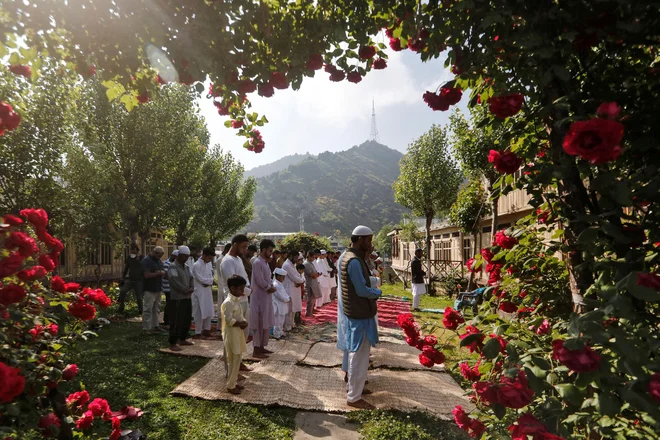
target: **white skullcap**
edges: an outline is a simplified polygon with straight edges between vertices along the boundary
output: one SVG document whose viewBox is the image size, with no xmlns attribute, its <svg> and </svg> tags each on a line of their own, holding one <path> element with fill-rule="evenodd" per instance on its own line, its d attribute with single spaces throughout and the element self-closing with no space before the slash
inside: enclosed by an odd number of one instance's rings
<svg viewBox="0 0 660 440">
<path fill-rule="evenodd" d="M 190 250 L 188 246 L 179 246 L 179 247 L 178 251 L 180 255 L 189 255 L 191 254 Z"/>
<path fill-rule="evenodd" d="M 159 246 L 155 246 L 153 249 L 153 252 L 162 253 L 164 253 L 164 251 L 163 247 Z"/>
<path fill-rule="evenodd" d="M 360 225 L 355 228 L 352 233 L 353 236 L 368 236 L 373 235 L 373 231 L 369 228 L 365 226 Z"/>
<path fill-rule="evenodd" d="M 179 255 L 179 250 L 174 250 L 172 253 L 172 255 L 177 256 Z"/>
<path fill-rule="evenodd" d="M 320 253 L 322 255 L 326 255 L 327 253 L 327 251 L 325 250 L 321 250 Z"/>
<path fill-rule="evenodd" d="M 374 251 L 370 254 L 373 256 L 378 256 L 378 255 L 376 251 Z"/>
<path fill-rule="evenodd" d="M 304 258 L 304 256 L 299 254 L 297 257 L 297 260 L 303 260 Z"/>
<path fill-rule="evenodd" d="M 281 268 L 277 268 L 274 270 L 274 274 L 277 275 L 286 276 L 287 274 L 287 272 Z"/>
<path fill-rule="evenodd" d="M 382 262 L 383 260 L 379 257 L 374 261 L 377 261 Z"/>
</svg>

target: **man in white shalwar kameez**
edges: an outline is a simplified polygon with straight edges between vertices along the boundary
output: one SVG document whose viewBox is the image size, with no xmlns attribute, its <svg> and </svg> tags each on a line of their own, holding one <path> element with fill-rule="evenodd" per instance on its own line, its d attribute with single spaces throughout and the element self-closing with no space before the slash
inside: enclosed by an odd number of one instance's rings
<svg viewBox="0 0 660 440">
<path fill-rule="evenodd" d="M 283 283 L 287 275 L 286 271 L 281 268 L 275 268 L 273 286 L 276 290 L 272 294 L 274 321 L 273 336 L 278 339 L 285 335 L 284 325 L 289 306 L 291 299 Z"/>
<path fill-rule="evenodd" d="M 295 315 L 302 313 L 302 302 L 300 286 L 304 285 L 304 276 L 300 274 L 296 268 L 296 260 L 301 257 L 295 252 L 290 252 L 287 259 L 281 268 L 286 272 L 286 277 L 283 283 L 291 299 L 289 303 L 289 312 L 286 317 L 284 327 L 285 331 L 290 331 L 295 325 Z"/>
<path fill-rule="evenodd" d="M 321 275 L 319 278 L 319 283 L 321 288 L 322 296 L 316 300 L 316 307 L 322 307 L 323 304 L 329 302 L 330 288 L 328 267 L 325 263 L 326 252 L 325 250 L 321 250 L 317 258 L 314 262 L 314 266 Z"/>
<path fill-rule="evenodd" d="M 208 247 L 203 250 L 203 255 L 193 265 L 192 275 L 194 282 L 194 289 L 192 297 L 192 306 L 195 325 L 195 337 L 199 338 L 203 336 L 207 337 L 211 336 L 211 321 L 215 313 L 212 292 L 213 276 L 212 261 L 215 254 L 215 249 Z"/>
</svg>

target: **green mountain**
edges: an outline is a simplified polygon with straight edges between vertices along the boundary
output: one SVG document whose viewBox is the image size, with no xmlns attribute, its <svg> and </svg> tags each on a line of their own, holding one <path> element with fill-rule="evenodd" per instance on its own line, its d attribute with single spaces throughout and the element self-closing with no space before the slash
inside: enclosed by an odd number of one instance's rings
<svg viewBox="0 0 660 440">
<path fill-rule="evenodd" d="M 303 154 L 297 154 L 286 156 L 271 163 L 259 166 L 246 171 L 244 174 L 245 178 L 250 177 L 261 178 L 285 169 L 292 165 L 298 164 L 304 160 L 313 156 L 308 153 Z"/>
<path fill-rule="evenodd" d="M 346 237 L 357 224 L 364 224 L 377 231 L 385 224 L 397 223 L 406 209 L 394 202 L 392 184 L 398 178 L 401 153 L 373 141 L 369 141 L 345 151 L 334 153 L 327 152 L 314 156 L 310 156 L 301 161 L 273 174 L 257 179 L 258 185 L 254 200 L 255 206 L 254 220 L 246 227 L 247 231 L 268 232 L 294 232 L 299 230 L 301 212 L 304 217 L 304 229 L 309 232 L 317 232 L 322 235 L 332 235 L 337 230 Z"/>
</svg>

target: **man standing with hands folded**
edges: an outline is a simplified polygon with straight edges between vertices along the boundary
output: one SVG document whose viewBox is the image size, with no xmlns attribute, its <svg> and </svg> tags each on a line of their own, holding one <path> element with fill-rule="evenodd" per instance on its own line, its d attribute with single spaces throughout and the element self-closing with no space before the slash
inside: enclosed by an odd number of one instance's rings
<svg viewBox="0 0 660 440">
<path fill-rule="evenodd" d="M 253 332 L 253 345 L 254 347 L 253 356 L 257 358 L 265 358 L 273 352 L 266 349 L 269 338 L 270 329 L 274 324 L 274 316 L 272 298 L 271 294 L 277 290 L 273 286 L 269 264 L 275 245 L 273 241 L 268 239 L 263 239 L 260 244 L 260 252 L 259 257 L 253 262 L 251 285 L 252 289 L 250 311 L 249 327 Z"/>
<path fill-rule="evenodd" d="M 186 264 L 190 255 L 190 249 L 186 246 L 180 246 L 178 250 L 179 252 L 174 263 L 170 264 L 168 271 L 168 279 L 170 283 L 170 300 L 172 303 L 172 312 L 169 335 L 170 351 L 181 351 L 180 345 L 195 345 L 191 342 L 187 341 L 191 323 L 192 315 L 192 307 L 191 296 L 193 292 L 193 278 L 189 268 Z"/>
</svg>

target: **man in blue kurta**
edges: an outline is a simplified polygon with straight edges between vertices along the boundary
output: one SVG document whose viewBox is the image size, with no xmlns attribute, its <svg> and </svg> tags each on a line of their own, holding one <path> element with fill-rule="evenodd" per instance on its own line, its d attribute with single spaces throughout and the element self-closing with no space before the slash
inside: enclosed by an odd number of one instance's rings
<svg viewBox="0 0 660 440">
<path fill-rule="evenodd" d="M 351 238 L 351 248 L 347 249 L 341 260 L 339 267 L 339 294 L 341 298 L 340 308 L 345 316 L 345 320 L 338 321 L 338 338 L 342 338 L 343 344 L 338 343 L 338 348 L 348 351 L 348 378 L 347 405 L 362 409 L 372 409 L 372 406 L 361 397 L 371 392 L 364 387 L 368 372 L 370 351 L 372 346 L 376 346 L 378 339 L 378 329 L 374 318 L 377 312 L 377 300 L 382 294 L 381 290 L 371 286 L 370 273 L 365 260 L 371 250 L 372 245 L 373 233 L 371 229 L 365 226 L 358 226 L 353 231 Z M 342 325 L 343 336 L 339 330 Z"/>
</svg>

